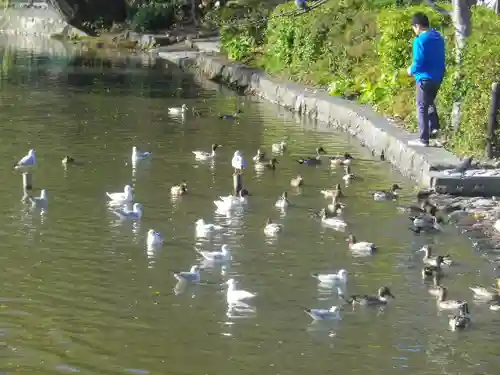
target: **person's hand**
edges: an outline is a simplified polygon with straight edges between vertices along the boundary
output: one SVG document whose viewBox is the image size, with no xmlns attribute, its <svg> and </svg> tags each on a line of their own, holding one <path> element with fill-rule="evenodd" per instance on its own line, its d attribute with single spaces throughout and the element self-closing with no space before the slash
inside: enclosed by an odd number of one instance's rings
<svg viewBox="0 0 500 375">
<path fill-rule="evenodd" d="M 408 75 L 411 76 L 412 76 L 411 71 L 411 66 L 409 66 L 407 70 Z"/>
</svg>

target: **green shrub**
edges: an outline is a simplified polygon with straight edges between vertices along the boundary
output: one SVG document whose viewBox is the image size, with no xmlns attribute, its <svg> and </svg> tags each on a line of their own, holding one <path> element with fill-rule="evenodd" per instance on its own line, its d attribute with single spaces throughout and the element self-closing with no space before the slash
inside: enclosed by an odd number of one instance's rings
<svg viewBox="0 0 500 375">
<path fill-rule="evenodd" d="M 458 73 L 454 58 L 454 30 L 450 19 L 423 5 L 406 5 L 400 8 L 393 6 L 394 2 L 387 0 L 331 0 L 310 12 L 294 17 L 279 17 L 284 13 L 295 9 L 294 2 L 279 5 L 273 10 L 264 33 L 263 28 L 244 26 L 223 29 L 222 42 L 224 49 L 233 60 L 255 59 L 256 51 L 263 51 L 261 58 L 253 61 L 270 73 L 283 74 L 294 81 L 329 87 L 331 95 L 354 98 L 363 103 L 368 103 L 384 114 L 401 119 L 407 128 L 415 130 L 415 80 L 407 75 L 407 68 L 411 63 L 411 51 L 412 41 L 415 37 L 410 27 L 410 20 L 413 13 L 423 11 L 429 16 L 432 27 L 440 31 L 445 38 L 447 50 L 447 73 L 438 96 L 438 109 L 444 131 L 451 134 L 450 122 L 452 105 L 457 98 L 462 100 L 461 126 L 459 132 L 448 139 L 450 147 L 456 152 L 482 154 L 486 136 L 485 132 L 492 81 L 500 81 L 500 18 L 490 10 L 481 7 L 473 8 L 473 31 L 464 54 L 462 70 Z M 450 8 L 450 4 L 443 4 L 444 8 Z"/>
<path fill-rule="evenodd" d="M 266 28 L 266 23 L 261 21 L 266 18 L 274 7 L 272 2 L 261 3 L 259 0 L 248 0 L 227 6 L 213 12 L 210 16 L 219 25 L 220 29 L 221 48 L 231 60 L 245 61 L 252 57 L 256 48 L 262 44 Z"/>
<path fill-rule="evenodd" d="M 490 10 L 483 7 L 476 7 L 473 11 L 473 32 L 468 42 L 463 59 L 463 78 L 458 89 L 463 97 L 461 109 L 461 129 L 453 140 L 453 148 L 461 153 L 480 153 L 484 150 L 486 138 L 486 132 L 491 94 L 491 87 L 493 82 L 500 82 L 500 17 Z M 456 94 L 456 88 L 452 88 L 443 92 L 443 102 L 447 104 L 447 113 L 450 113 L 452 99 Z"/>
<path fill-rule="evenodd" d="M 345 0 L 343 1 L 331 1 L 305 14 L 294 17 L 277 17 L 283 13 L 295 9 L 295 3 L 289 3 L 276 7 L 267 28 L 264 60 L 263 66 L 270 72 L 286 72 L 295 79 L 303 82 L 324 85 L 328 85 L 333 81 L 348 80 L 353 69 L 360 61 L 374 56 L 373 40 L 377 34 L 374 25 L 375 17 L 373 12 L 369 10 L 366 0 Z M 345 85 L 339 82 L 339 87 Z"/>
<path fill-rule="evenodd" d="M 170 28 L 176 22 L 176 9 L 174 1 L 150 1 L 130 11 L 133 15 L 131 25 L 133 30 L 139 32 L 156 32 L 161 30 Z"/>
</svg>

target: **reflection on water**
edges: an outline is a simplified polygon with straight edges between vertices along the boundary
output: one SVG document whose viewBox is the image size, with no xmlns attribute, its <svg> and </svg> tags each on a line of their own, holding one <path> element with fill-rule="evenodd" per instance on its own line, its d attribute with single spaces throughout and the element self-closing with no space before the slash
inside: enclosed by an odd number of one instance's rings
<svg viewBox="0 0 500 375">
<path fill-rule="evenodd" d="M 412 374 L 461 373 L 493 373 L 499 367 L 495 347 L 499 322 L 484 304 L 473 305 L 473 327 L 465 333 L 448 333 L 446 314 L 437 314 L 435 304 L 420 276 L 420 256 L 413 253 L 426 242 L 461 261 L 443 280 L 454 298 L 469 299 L 467 287 L 472 284 L 491 284 L 491 274 L 472 272 L 484 265 L 452 228 L 446 227 L 443 234 L 414 236 L 408 229 L 407 219 L 389 202 L 373 202 L 370 192 L 401 181 L 404 202 L 413 194 L 413 187 L 343 134 L 325 134 L 325 126 L 308 121 L 302 122 L 276 106 L 239 96 L 175 70 L 164 70 L 167 63 L 137 56 L 89 56 L 69 50 L 56 56 L 45 50 L 33 52 L 6 45 L 0 83 L 2 108 L 0 135 L 4 180 L 0 192 L 3 198 L 2 301 L 0 332 L 4 344 L 0 372 L 9 374 L 78 372 L 88 374 L 244 373 L 283 374 L 336 372 L 384 375 L 410 370 Z M 310 218 L 310 212 L 318 212 L 327 202 L 318 192 L 342 182 L 343 171 L 297 165 L 295 158 L 310 154 L 321 144 L 330 155 L 350 151 L 356 159 L 352 169 L 358 178 L 345 188 L 345 217 L 357 238 L 376 243 L 380 251 L 373 255 L 360 258 L 348 250 L 345 233 L 335 231 Z M 251 193 L 247 206 L 216 214 L 214 201 L 232 191 L 231 157 L 236 149 L 253 156 L 259 147 L 266 150 L 287 136 L 289 147 L 274 172 L 259 173 L 249 166 L 244 172 L 244 185 Z M 50 197 L 47 213 L 21 202 L 20 176 L 11 172 L 10 160 L 35 146 L 41 163 L 33 176 L 34 189 L 46 188 Z M 303 309 L 342 306 L 350 294 L 372 294 L 382 285 L 388 285 L 397 298 L 384 309 L 342 308 L 340 321 L 312 323 Z M 116 191 L 132 181 L 136 200 L 144 206 L 144 216 L 140 221 L 120 220 L 109 208 L 105 191 Z M 336 271 L 343 268 L 350 272 L 346 291 L 320 286 L 311 273 Z M 257 297 L 242 302 L 227 304 L 227 280 L 232 279 Z M 221 265 L 205 261 L 196 250 L 219 251 L 225 243 L 231 248 L 232 261 Z M 201 283 L 177 282 L 173 274 L 197 264 L 201 265 Z M 212 162 L 195 162 L 192 150 L 208 150 L 212 142 L 223 145 Z M 166 238 L 163 247 L 147 248 L 146 233 L 152 227 Z M 199 218 L 222 227 L 197 238 L 195 223 Z M 132 146 L 153 152 L 152 159 L 131 163 Z M 277 236 L 265 236 L 264 227 L 267 218 L 284 226 Z M 171 186 L 188 180 L 189 192 L 177 198 L 170 197 Z M 184 104 L 193 109 L 180 118 L 169 115 L 166 109 Z M 292 204 L 285 210 L 276 209 L 274 203 L 285 190 Z M 219 114 L 243 109 L 239 121 L 220 120 Z M 290 180 L 300 172 L 306 182 L 303 188 L 290 188 Z M 60 161 L 68 154 L 80 163 L 64 168 Z"/>
</svg>

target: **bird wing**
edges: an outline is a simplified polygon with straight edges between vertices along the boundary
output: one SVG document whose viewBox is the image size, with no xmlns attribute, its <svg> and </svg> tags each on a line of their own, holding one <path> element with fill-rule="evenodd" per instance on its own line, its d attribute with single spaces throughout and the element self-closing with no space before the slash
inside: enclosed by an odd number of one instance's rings
<svg viewBox="0 0 500 375">
<path fill-rule="evenodd" d="M 106 192 L 106 194 L 110 199 L 115 200 L 123 200 L 124 198 L 124 193 L 112 193 Z"/>
<path fill-rule="evenodd" d="M 24 165 L 31 164 L 32 162 L 32 156 L 28 154 L 29 155 L 26 155 L 18 161 L 17 165 Z"/>
</svg>

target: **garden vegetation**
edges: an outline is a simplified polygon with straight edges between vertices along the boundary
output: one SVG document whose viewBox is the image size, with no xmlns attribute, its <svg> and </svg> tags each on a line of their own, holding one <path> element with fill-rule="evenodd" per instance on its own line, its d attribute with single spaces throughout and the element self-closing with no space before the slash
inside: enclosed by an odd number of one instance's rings
<svg viewBox="0 0 500 375">
<path fill-rule="evenodd" d="M 447 73 L 439 94 L 437 103 L 442 127 L 447 138 L 447 147 L 460 154 L 482 155 L 484 151 L 492 83 L 500 80 L 500 17 L 487 8 L 477 7 L 473 8 L 473 33 L 469 39 L 463 58 L 462 68 L 460 73 L 455 62 L 454 41 L 454 31 L 449 18 L 424 5 L 408 5 L 397 7 L 383 0 L 331 0 L 308 13 L 292 17 L 278 17 L 283 13 L 295 9 L 295 2 L 279 5 L 271 11 L 267 27 L 258 22 L 226 23 L 221 29 L 221 41 L 223 50 L 230 59 L 244 62 L 262 68 L 269 73 L 308 85 L 327 87 L 331 95 L 339 96 L 372 105 L 376 110 L 390 117 L 401 120 L 401 124 L 411 130 L 416 129 L 414 79 L 408 76 L 406 71 L 411 62 L 411 42 L 415 36 L 410 27 L 411 14 L 421 10 L 429 16 L 432 26 L 445 36 L 447 48 Z M 461 120 L 459 129 L 451 129 L 452 102 L 461 100 Z M 261 7 L 253 11 L 254 19 L 262 16 L 266 9 Z M 230 11 L 225 9 L 224 17 L 229 18 Z"/>
</svg>

